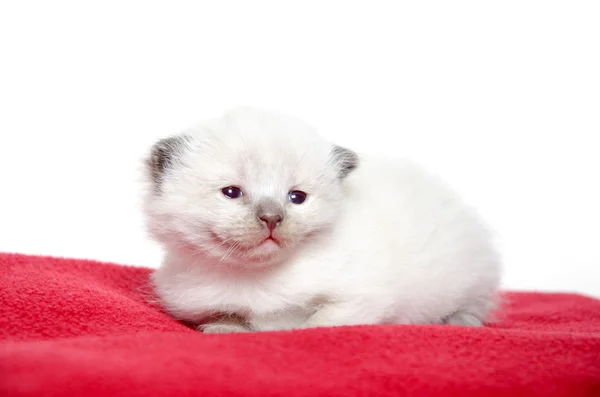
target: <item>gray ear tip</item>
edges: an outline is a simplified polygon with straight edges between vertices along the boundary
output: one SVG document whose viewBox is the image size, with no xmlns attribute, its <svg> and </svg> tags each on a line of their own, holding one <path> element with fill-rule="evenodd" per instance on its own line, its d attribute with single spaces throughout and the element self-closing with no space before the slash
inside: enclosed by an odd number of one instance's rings
<svg viewBox="0 0 600 397">
<path fill-rule="evenodd" d="M 175 162 L 177 157 L 181 152 L 187 140 L 185 136 L 177 135 L 179 136 L 172 136 L 160 139 L 153 144 L 150 150 L 150 152 L 145 162 L 154 182 L 158 185 L 160 182 L 166 170 L 172 166 Z"/>
<path fill-rule="evenodd" d="M 334 145 L 332 149 L 332 156 L 336 165 L 337 166 L 340 178 L 344 178 L 347 176 L 359 166 L 359 157 L 357 153 L 351 150 L 344 147 L 338 145 Z"/>
</svg>

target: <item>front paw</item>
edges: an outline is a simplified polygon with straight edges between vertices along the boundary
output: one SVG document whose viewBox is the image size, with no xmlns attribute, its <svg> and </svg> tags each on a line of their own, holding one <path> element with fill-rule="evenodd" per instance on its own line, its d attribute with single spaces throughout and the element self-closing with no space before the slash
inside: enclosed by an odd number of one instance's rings
<svg viewBox="0 0 600 397">
<path fill-rule="evenodd" d="M 242 325 L 241 324 L 225 323 L 215 322 L 217 323 L 211 323 L 198 326 L 197 328 L 204 333 L 223 334 L 229 333 L 250 332 L 250 330 Z"/>
<path fill-rule="evenodd" d="M 300 328 L 316 328 L 342 326 L 350 326 L 364 324 L 372 324 L 380 322 L 378 316 L 373 312 L 357 312 L 356 308 L 357 304 L 354 302 L 337 302 L 339 303 L 328 304 L 324 305 L 304 322 Z"/>
<path fill-rule="evenodd" d="M 472 327 L 478 327 L 483 326 L 483 320 L 473 314 L 466 312 L 459 311 L 451 315 L 444 319 L 443 323 L 450 325 Z"/>
</svg>

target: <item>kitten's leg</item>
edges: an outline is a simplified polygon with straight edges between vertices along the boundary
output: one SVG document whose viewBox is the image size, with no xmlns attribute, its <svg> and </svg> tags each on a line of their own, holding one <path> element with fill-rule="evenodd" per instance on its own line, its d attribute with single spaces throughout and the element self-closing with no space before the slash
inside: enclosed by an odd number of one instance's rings
<svg viewBox="0 0 600 397">
<path fill-rule="evenodd" d="M 483 321 L 474 314 L 470 313 L 466 311 L 459 311 L 449 316 L 445 319 L 444 324 L 461 326 L 465 326 L 476 327 L 483 326 Z"/>
<path fill-rule="evenodd" d="M 337 303 L 325 305 L 310 317 L 300 328 L 326 327 L 346 325 L 381 324 L 381 316 L 378 315 L 378 311 L 373 308 L 361 308 L 357 305 L 349 303 Z M 462 310 L 456 312 L 445 318 L 442 323 L 450 325 L 477 327 L 483 326 L 483 317 L 479 312 L 475 311 Z M 419 323 L 405 319 L 402 321 L 394 321 L 398 324 L 406 324 Z"/>
<path fill-rule="evenodd" d="M 244 322 L 237 318 L 233 317 L 223 317 L 216 321 L 210 322 L 199 326 L 196 328 L 204 333 L 230 333 L 247 332 L 251 332 L 251 330 Z"/>
<path fill-rule="evenodd" d="M 226 324 L 219 322 L 215 323 L 211 323 L 198 326 L 198 330 L 202 331 L 204 333 L 231 333 L 246 332 L 250 332 L 250 330 L 238 324 Z"/>
<path fill-rule="evenodd" d="M 498 306 L 499 300 L 495 297 L 484 296 L 470 302 L 467 306 L 453 313 L 444 319 L 442 323 L 450 325 L 477 327 L 483 326 L 486 322 L 488 323 L 493 322 L 492 313 Z"/>
<path fill-rule="evenodd" d="M 303 323 L 300 328 L 328 327 L 334 326 L 351 325 L 376 324 L 381 320 L 376 310 L 365 310 L 364 305 L 359 306 L 353 302 L 339 302 L 337 303 L 330 303 L 323 306 Z"/>
</svg>

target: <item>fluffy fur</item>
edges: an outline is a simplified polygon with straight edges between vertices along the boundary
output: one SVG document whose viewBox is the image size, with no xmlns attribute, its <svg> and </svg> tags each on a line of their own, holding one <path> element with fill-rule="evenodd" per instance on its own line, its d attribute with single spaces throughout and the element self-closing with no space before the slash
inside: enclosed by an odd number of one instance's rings
<svg viewBox="0 0 600 397">
<path fill-rule="evenodd" d="M 438 178 L 410 162 L 361 156 L 326 141 L 311 126 L 291 117 L 256 109 L 240 108 L 155 144 L 146 162 L 148 186 L 145 196 L 145 212 L 149 234 L 164 246 L 166 253 L 163 263 L 153 276 L 154 285 L 165 307 L 176 318 L 196 323 L 206 332 L 258 331 L 328 326 L 387 323 L 405 324 L 440 323 L 477 326 L 485 322 L 493 306 L 494 296 L 499 284 L 501 263 L 489 230 L 478 214 Z M 257 210 L 265 201 L 280 209 L 284 219 L 272 232 L 257 217 Z M 307 201 L 298 205 L 288 201 L 288 191 L 299 190 L 307 193 Z M 221 189 L 236 185 L 245 193 L 238 199 L 226 198 Z"/>
</svg>

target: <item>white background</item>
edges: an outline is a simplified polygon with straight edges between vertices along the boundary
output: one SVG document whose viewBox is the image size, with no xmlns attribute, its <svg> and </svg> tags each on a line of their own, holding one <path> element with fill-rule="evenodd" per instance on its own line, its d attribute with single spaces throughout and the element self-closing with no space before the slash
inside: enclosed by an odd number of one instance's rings
<svg viewBox="0 0 600 397">
<path fill-rule="evenodd" d="M 0 251 L 88 258 L 145 266 L 158 266 L 161 251 L 147 240 L 140 215 L 138 185 L 141 159 L 154 140 L 238 105 L 252 105 L 283 111 L 314 124 L 330 139 L 364 152 L 380 152 L 412 157 L 441 174 L 482 211 L 502 238 L 506 264 L 505 288 L 519 289 L 578 291 L 600 296 L 600 177 L 600 3 L 596 1 L 504 1 L 374 2 L 301 1 L 121 2 L 17 1 L 0 3 Z"/>
</svg>

